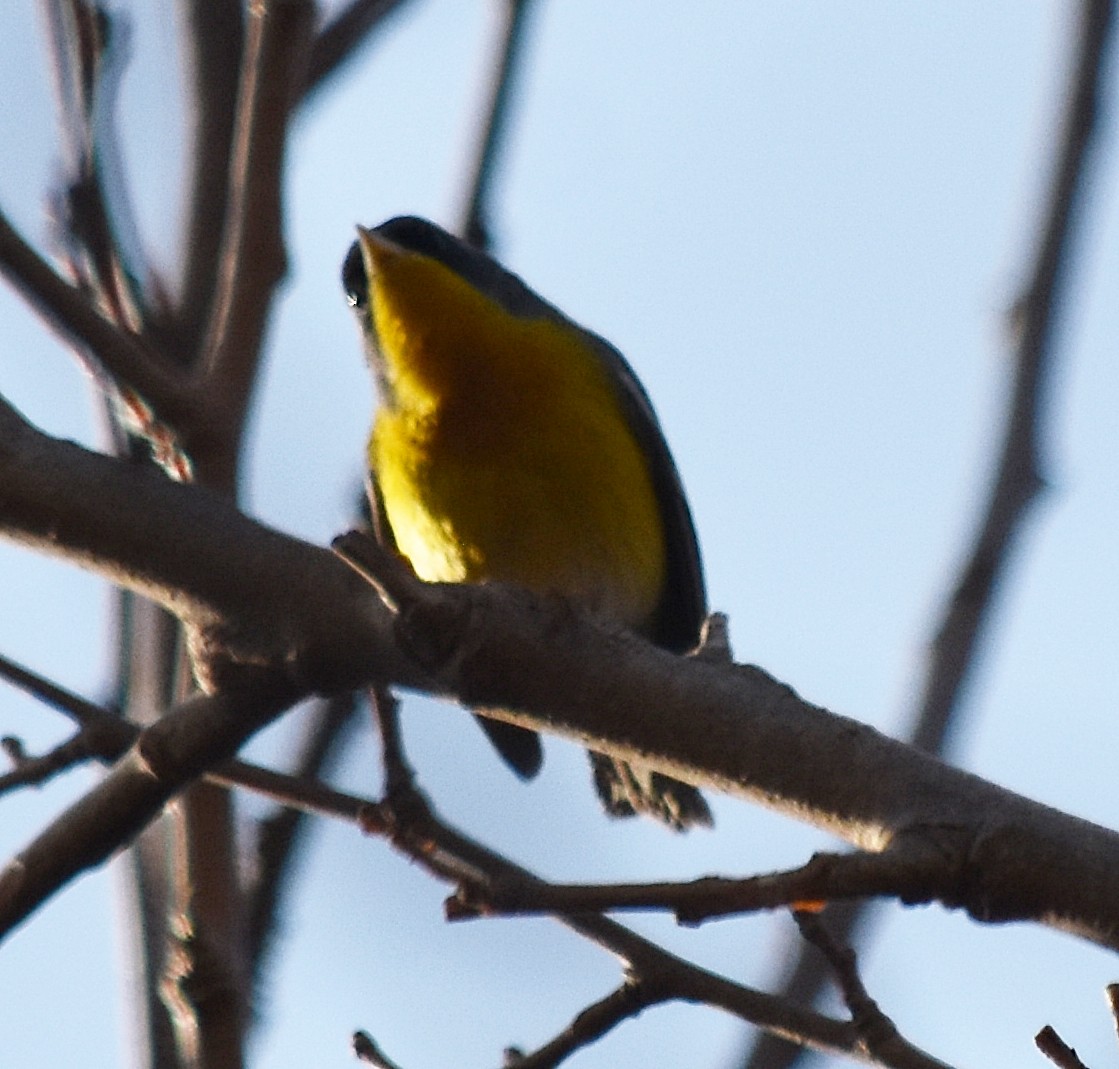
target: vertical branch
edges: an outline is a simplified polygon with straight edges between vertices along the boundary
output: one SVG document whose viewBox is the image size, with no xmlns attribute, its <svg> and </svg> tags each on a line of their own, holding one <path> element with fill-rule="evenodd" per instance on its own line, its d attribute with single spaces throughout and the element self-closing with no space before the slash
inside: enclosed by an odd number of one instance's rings
<svg viewBox="0 0 1119 1069">
<path fill-rule="evenodd" d="M 217 289 L 205 344 L 203 391 L 211 419 L 195 429 L 188 449 L 209 484 L 233 493 L 240 444 L 248 403 L 256 378 L 264 333 L 275 290 L 286 271 L 286 254 L 283 242 L 282 182 L 284 156 L 291 112 L 304 81 L 314 10 L 311 0 L 257 0 L 249 6 L 248 38 L 238 105 L 231 168 L 227 222 L 222 244 Z"/>
<path fill-rule="evenodd" d="M 189 169 L 179 293 L 172 322 L 168 326 L 168 343 L 174 357 L 191 365 L 198 357 L 203 334 L 212 309 L 221 240 L 228 214 L 228 180 L 233 137 L 234 105 L 244 49 L 244 17 L 242 0 L 180 0 L 180 16 L 184 29 L 190 121 Z"/>
<path fill-rule="evenodd" d="M 265 330 L 276 287 L 286 270 L 282 202 L 284 156 L 292 106 L 303 81 L 314 10 L 310 0 L 256 0 L 248 6 L 247 33 L 232 132 L 228 186 L 224 193 L 225 225 L 212 276 L 213 292 L 198 371 L 204 419 L 186 430 L 187 446 L 201 481 L 232 495 L 236 490 L 240 447 L 250 394 L 257 378 Z M 226 789 L 202 782 L 191 787 L 178 802 L 177 891 L 178 976 L 168 977 L 180 1040 L 200 1069 L 234 1069 L 243 1064 L 245 1040 L 250 1020 L 251 960 L 231 799 Z"/>
<path fill-rule="evenodd" d="M 77 288 L 91 299 L 82 310 L 95 325 L 101 319 L 94 305 L 126 331 L 142 326 L 139 302 L 130 286 L 117 221 L 111 218 L 102 162 L 114 149 L 111 114 L 116 82 L 104 84 L 111 41 L 125 31 L 119 16 L 114 24 L 102 8 L 85 0 L 44 0 L 65 162 L 62 189 L 56 194 L 61 238 Z M 126 1001 L 134 1017 L 144 1065 L 151 1067 L 177 1067 L 179 1058 L 173 1027 L 160 993 L 167 964 L 166 922 L 174 899 L 168 879 L 168 825 L 161 821 L 144 830 L 137 838 L 121 888 L 127 899 L 129 953 L 127 957 Z M 170 702 L 177 644 L 177 624 L 165 611 L 126 592 L 116 596 L 117 682 L 119 708 L 138 723 L 150 723 Z M 98 375 L 105 380 L 104 408 L 116 452 L 127 453 L 130 442 L 112 417 L 111 377 Z M 91 367 L 98 367 L 99 348 L 85 343 L 76 346 Z M 115 210 L 128 211 L 123 189 L 116 190 Z M 53 276 L 40 271 L 44 281 L 53 281 Z M 133 255 L 132 270 L 140 267 Z M 113 176 L 123 184 L 119 171 Z"/>
<path fill-rule="evenodd" d="M 1056 353 L 1056 332 L 1067 291 L 1070 263 L 1083 211 L 1089 164 L 1099 126 L 1101 90 L 1113 33 L 1114 7 L 1112 0 L 1083 0 L 1070 72 L 1070 87 L 1060 124 L 1059 146 L 1027 282 L 1010 315 L 1014 341 L 1012 385 L 998 463 L 980 526 L 935 633 L 909 737 L 915 746 L 938 754 L 944 752 L 968 681 L 975 668 L 985 631 L 1030 506 L 1044 484 L 1040 469 L 1049 380 Z M 782 986 L 783 993 L 808 1004 L 817 996 L 825 975 L 814 956 L 792 947 L 793 963 Z M 749 1069 L 778 1069 L 793 1063 L 802 1051 L 775 1037 L 763 1034 L 743 1061 Z M 841 941 L 852 942 L 852 934 L 866 918 L 867 903 L 849 902 L 827 909 L 829 925 Z"/>
<path fill-rule="evenodd" d="M 915 745 L 938 753 L 947 738 L 963 689 L 976 662 L 976 652 L 1027 508 L 1044 483 L 1039 458 L 1049 397 L 1047 386 L 1055 355 L 1054 339 L 1067 289 L 1070 259 L 1074 250 L 1094 136 L 1098 133 L 1102 81 L 1111 40 L 1114 6 L 1110 0 L 1088 0 L 1082 6 L 1071 87 L 1061 125 L 1058 156 L 1028 280 L 1008 318 L 1015 341 L 1013 355 L 1014 378 L 1009 411 L 999 462 L 982 524 L 936 634 L 912 736 Z"/>
</svg>

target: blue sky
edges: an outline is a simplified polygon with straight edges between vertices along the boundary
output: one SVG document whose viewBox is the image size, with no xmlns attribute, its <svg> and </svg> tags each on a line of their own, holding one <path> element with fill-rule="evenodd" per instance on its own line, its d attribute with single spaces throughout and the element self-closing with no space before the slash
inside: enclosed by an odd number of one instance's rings
<svg viewBox="0 0 1119 1069">
<path fill-rule="evenodd" d="M 970 536 L 992 464 L 1008 370 L 1004 315 L 1021 282 L 1051 158 L 1074 5 L 1036 2 L 662 4 L 541 0 L 493 213 L 500 255 L 538 290 L 625 351 L 654 399 L 692 499 L 713 605 L 730 613 L 735 653 L 791 683 L 804 697 L 897 735 L 904 728 L 936 611 Z M 347 524 L 373 395 L 336 276 L 354 228 L 405 210 L 455 222 L 490 33 L 489 4 L 418 0 L 300 124 L 292 145 L 287 230 L 293 261 L 251 430 L 244 507 L 273 525 L 322 544 Z M 1060 808 L 1114 826 L 1117 593 L 1119 263 L 1113 137 L 1098 154 L 1045 436 L 1048 490 L 1020 544 L 951 756 L 979 774 Z M 283 964 L 263 1005 L 258 1065 L 349 1065 L 348 1033 L 363 1026 L 405 1067 L 497 1065 L 504 1044 L 538 1045 L 619 980 L 614 962 L 543 920 L 444 926 L 440 887 L 349 827 L 322 826 L 282 938 Z M 597 812 L 580 754 L 552 741 L 541 782 L 525 788 L 503 772 L 465 716 L 414 697 L 408 704 L 409 743 L 426 783 L 448 815 L 546 876 L 581 880 L 747 873 L 798 864 L 827 837 L 749 805 L 716 799 L 717 832 L 675 838 L 653 826 L 611 825 Z M 1102 987 L 1117 977 L 1111 956 L 1046 930 L 981 928 L 941 909 L 889 909 L 864 963 L 869 989 L 908 1037 L 955 1064 L 1029 1065 L 1034 1031 L 1051 1022 L 1091 1065 L 1114 1058 Z M 121 1063 L 126 1042 L 117 972 L 113 871 L 92 875 L 54 900 L 0 950 L 1 1059 L 9 1064 Z M 73 569 L 0 544 L 0 650 L 95 698 L 105 687 L 104 588 Z M 147 241 L 171 265 L 177 236 L 176 93 L 172 4 L 138 5 L 123 109 L 126 160 Z M 24 4 L 0 12 L 0 81 L 9 107 L 0 110 L 0 204 L 33 239 L 44 238 L 43 196 L 57 150 L 37 25 Z M 0 390 L 46 431 L 92 443 L 99 436 L 86 383 L 71 359 L 7 291 L 0 291 Z M 730 1065 L 744 1030 L 710 1009 L 677 1007 L 646 1013 L 570 1064 Z M 774 915 L 681 932 L 652 917 L 633 924 L 727 975 L 765 986 L 791 921 Z M 0 847 L 10 852 L 90 780 L 87 773 L 3 802 Z M 64 729 L 47 711 L 4 693 L 0 729 L 43 748 Z M 347 786 L 376 790 L 375 748 L 366 741 L 346 765 Z M 253 749 L 274 755 L 293 727 L 282 723 Z"/>
</svg>

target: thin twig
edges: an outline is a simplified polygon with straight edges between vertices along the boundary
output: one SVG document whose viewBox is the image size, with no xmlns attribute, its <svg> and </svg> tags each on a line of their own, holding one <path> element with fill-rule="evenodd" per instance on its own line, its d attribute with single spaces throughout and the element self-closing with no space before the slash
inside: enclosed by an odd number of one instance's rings
<svg viewBox="0 0 1119 1069">
<path fill-rule="evenodd" d="M 557 921 L 624 961 L 631 984 L 637 986 L 643 1006 L 677 1000 L 706 1003 L 819 1048 L 852 1052 L 862 1041 L 853 1025 L 849 1034 L 833 1031 L 836 1022 L 726 979 L 671 954 L 614 921 L 596 913 L 557 913 Z M 414 788 L 400 788 L 376 807 L 365 807 L 360 814 L 363 828 L 386 838 L 434 876 L 460 884 L 483 880 L 495 883 L 537 880 L 533 874 L 458 831 L 437 816 L 427 799 Z M 941 1063 L 902 1041 L 882 1062 L 886 1065 L 944 1069 Z M 611 1004 L 590 1016 L 595 1025 L 578 1031 L 588 1042 L 631 1015 L 623 1005 Z M 558 1046 L 568 1052 L 568 1042 L 561 1038 Z M 541 1060 L 539 1065 L 556 1064 Z"/>
<path fill-rule="evenodd" d="M 855 952 L 848 946 L 839 942 L 828 929 L 819 915 L 813 912 L 796 911 L 794 919 L 804 939 L 821 952 L 836 977 L 843 998 L 866 1051 L 875 1061 L 884 1062 L 891 1059 L 891 1054 L 900 1042 L 903 1048 L 907 1046 L 901 1038 L 893 1021 L 882 1012 L 875 1000 L 871 998 L 858 972 Z M 900 1060 L 906 1057 L 906 1050 L 897 1050 Z"/>
<path fill-rule="evenodd" d="M 454 898 L 454 920 L 486 916 L 527 916 L 565 912 L 599 912 L 671 910 L 680 924 L 696 925 L 706 920 L 762 910 L 785 908 L 802 909 L 834 899 L 852 896 L 892 895 L 910 905 L 952 895 L 953 888 L 947 884 L 942 858 L 915 846 L 911 855 L 903 841 L 884 853 L 816 854 L 804 867 L 741 879 L 708 876 L 685 882 L 629 884 L 563 884 L 518 879 L 461 887 Z"/>
<path fill-rule="evenodd" d="M 577 1015 L 569 1025 L 549 1041 L 531 1053 L 520 1053 L 506 1064 L 517 1069 L 550 1069 L 604 1036 L 618 1025 L 647 1009 L 657 1000 L 650 985 L 627 981 L 604 998 L 588 1006 Z"/>
<path fill-rule="evenodd" d="M 0 740 L 13 765 L 10 771 L 0 774 L 0 795 L 28 786 L 39 786 L 54 776 L 95 756 L 91 751 L 85 733 L 79 732 L 43 755 L 35 757 L 26 754 L 19 740 L 7 737 Z"/>
<path fill-rule="evenodd" d="M 176 428 L 186 425 L 194 414 L 187 379 L 166 363 L 137 336 L 119 328 L 97 312 L 84 292 L 63 280 L 19 234 L 4 215 L 0 212 L 0 272 L 49 326 L 83 354 L 90 353 L 113 382 L 130 386 L 156 407 L 164 421 Z"/>
<path fill-rule="evenodd" d="M 130 27 L 126 17 L 87 0 L 48 0 L 44 4 L 56 85 L 64 164 L 64 190 L 56 197 L 61 228 L 60 239 L 71 253 L 73 277 L 95 296 L 104 313 L 122 328 L 142 331 L 142 303 L 134 279 L 147 270 L 120 160 L 114 118 L 120 84 Z"/>
</svg>

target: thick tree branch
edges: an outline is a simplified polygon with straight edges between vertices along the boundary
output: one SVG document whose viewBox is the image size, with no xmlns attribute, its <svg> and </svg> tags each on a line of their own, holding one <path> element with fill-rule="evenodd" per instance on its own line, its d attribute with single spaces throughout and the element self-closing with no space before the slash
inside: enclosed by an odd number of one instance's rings
<svg viewBox="0 0 1119 1069">
<path fill-rule="evenodd" d="M 135 589 L 152 592 L 194 622 L 203 621 L 204 651 L 237 679 L 237 665 L 256 664 L 282 674 L 297 695 L 313 689 L 336 691 L 369 682 L 417 685 L 477 707 L 523 710 L 507 717 L 684 779 L 782 810 L 870 851 L 940 852 L 944 882 L 937 887 L 938 900 L 988 921 L 1031 920 L 1072 931 L 1103 945 L 1119 946 L 1119 835 L 1017 796 L 807 702 L 757 668 L 678 658 L 629 635 L 605 631 L 567 605 L 498 584 L 462 587 L 422 584 L 366 540 L 398 607 L 392 618 L 385 607 L 322 550 L 260 527 L 219 497 L 45 437 L 0 405 L 0 533 L 76 559 Z"/>
<path fill-rule="evenodd" d="M 547 730 L 682 779 L 766 804 L 809 821 L 868 851 L 897 850 L 915 858 L 929 851 L 941 853 L 948 885 L 936 896 L 947 905 L 964 907 L 977 919 L 991 921 L 1032 918 L 1119 948 L 1117 833 L 1066 816 L 941 763 L 870 728 L 814 707 L 758 668 L 676 658 L 623 634 L 606 634 L 563 604 L 544 604 L 521 591 L 496 584 L 480 587 L 423 585 L 372 542 L 344 540 L 344 551 L 362 554 L 362 566 L 382 567 L 383 584 L 397 608 L 397 643 L 433 678 L 437 689 L 473 707 L 533 711 L 503 715 L 511 722 Z M 540 659 L 540 639 L 551 653 Z M 1081 874 L 1067 880 L 1070 864 Z"/>
<path fill-rule="evenodd" d="M 200 487 L 177 484 L 155 472 L 96 454 L 37 432 L 0 398 L 0 536 L 72 561 L 159 603 L 194 627 L 200 668 L 218 670 L 231 653 L 243 662 L 286 664 L 304 674 L 306 688 L 343 689 L 342 664 L 365 665 L 351 677 L 350 685 L 360 686 L 381 657 L 396 662 L 384 675 L 408 680 L 408 664 L 396 654 L 389 634 L 390 622 L 378 602 L 332 554 L 254 523 L 223 497 Z M 412 668 L 409 683 L 421 681 Z"/>
</svg>

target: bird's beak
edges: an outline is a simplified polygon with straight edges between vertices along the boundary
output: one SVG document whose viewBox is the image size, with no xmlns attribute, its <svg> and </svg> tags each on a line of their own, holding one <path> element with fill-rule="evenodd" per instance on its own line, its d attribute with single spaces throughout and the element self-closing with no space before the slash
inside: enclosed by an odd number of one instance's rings
<svg viewBox="0 0 1119 1069">
<path fill-rule="evenodd" d="M 393 262 L 405 255 L 405 250 L 376 232 L 357 225 L 358 242 L 361 250 L 367 278 L 371 280 L 378 275 L 385 275 Z"/>
</svg>

